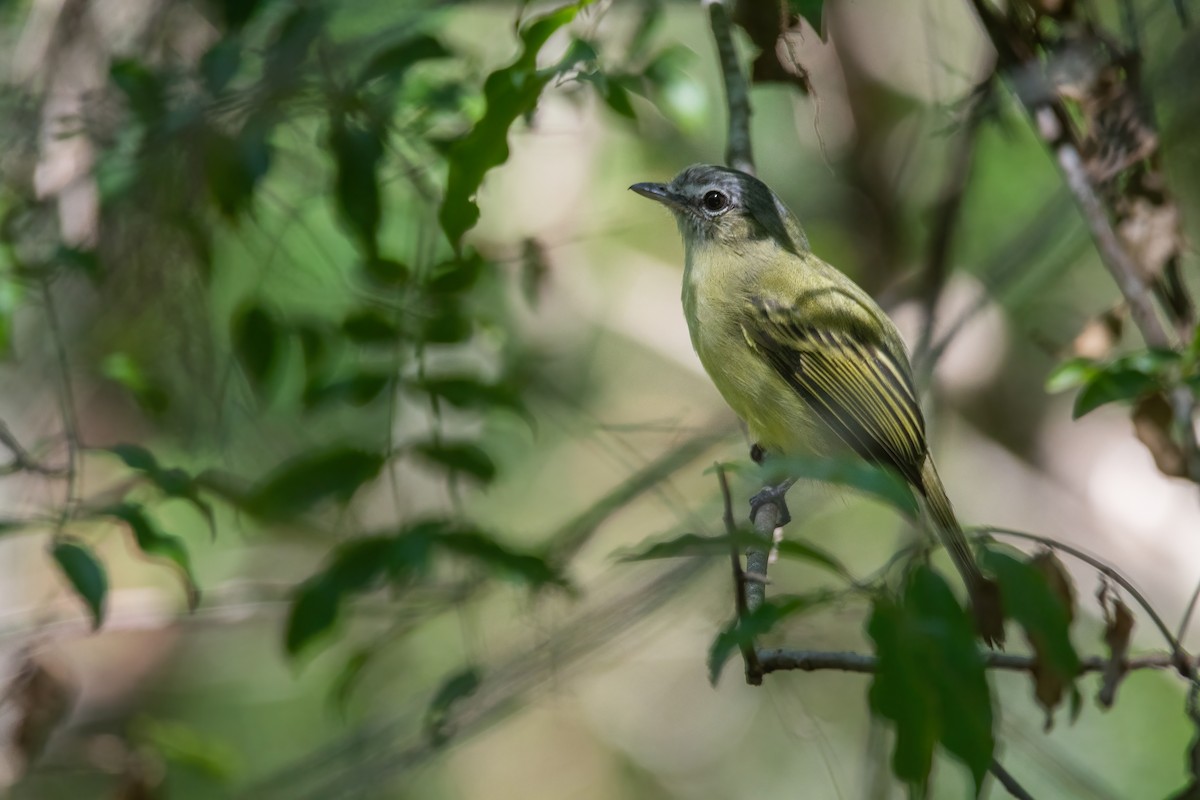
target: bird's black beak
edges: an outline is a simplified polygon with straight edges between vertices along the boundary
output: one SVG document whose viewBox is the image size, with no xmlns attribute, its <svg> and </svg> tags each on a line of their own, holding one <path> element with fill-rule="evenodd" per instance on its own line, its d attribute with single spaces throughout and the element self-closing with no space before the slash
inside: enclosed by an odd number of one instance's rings
<svg viewBox="0 0 1200 800">
<path fill-rule="evenodd" d="M 688 209 L 684 198 L 671 191 L 667 185 L 656 183 L 637 183 L 630 186 L 629 189 L 643 196 L 661 203 L 671 209 L 683 211 Z"/>
</svg>

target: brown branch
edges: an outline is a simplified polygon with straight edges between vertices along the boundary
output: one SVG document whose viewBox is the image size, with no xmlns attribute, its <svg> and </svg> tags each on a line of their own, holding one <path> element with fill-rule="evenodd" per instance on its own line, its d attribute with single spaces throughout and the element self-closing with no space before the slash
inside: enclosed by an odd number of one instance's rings
<svg viewBox="0 0 1200 800">
<path fill-rule="evenodd" d="M 781 516 L 781 509 L 777 503 L 764 503 L 758 507 L 752 521 L 755 532 L 765 541 L 762 547 L 748 547 L 746 551 L 746 572 L 756 576 L 757 580 L 746 584 L 746 603 L 749 611 L 755 611 L 765 600 L 765 580 L 768 571 L 770 544 L 773 540 L 774 531 Z"/>
<path fill-rule="evenodd" d="M 723 519 L 726 531 L 731 540 L 730 551 L 731 567 L 734 586 L 735 604 L 739 625 L 745 620 L 748 613 L 747 593 L 750 585 L 762 586 L 761 582 L 756 581 L 752 584 L 747 582 L 735 541 L 737 529 L 733 514 L 732 498 L 724 466 L 718 462 L 716 468 L 723 499 Z M 742 641 L 740 647 L 744 661 L 746 682 L 750 685 L 761 685 L 763 675 L 753 643 L 749 641 Z"/>
<path fill-rule="evenodd" d="M 752 111 L 749 96 L 749 86 L 738 61 L 732 34 L 732 23 L 728 9 L 722 0 L 701 0 L 709 7 L 710 22 L 718 53 L 724 83 L 729 119 L 728 142 L 725 161 L 729 166 L 751 174 L 755 173 L 749 122 Z M 745 569 L 742 576 L 739 602 L 744 602 L 746 613 L 754 612 L 765 600 L 765 584 L 768 566 L 769 544 L 761 548 L 753 547 L 747 548 Z M 768 502 L 758 506 L 751 519 L 755 529 L 768 544 L 783 513 L 781 504 Z M 746 572 L 756 577 L 753 581 L 745 581 Z M 731 513 L 729 500 L 726 494 L 727 514 Z M 722 475 L 723 488 L 727 488 Z"/>
<path fill-rule="evenodd" d="M 807 672 L 829 670 L 867 674 L 872 674 L 877 670 L 878 662 L 875 656 L 856 652 L 820 651 L 805 651 L 781 649 L 758 649 L 756 655 L 763 674 L 780 671 L 797 670 Z M 1032 672 L 1037 664 L 1036 656 L 987 651 L 983 655 L 987 669 L 1007 671 Z M 1121 665 L 1128 671 L 1151 669 L 1177 669 L 1177 657 L 1170 653 L 1153 653 L 1124 660 Z M 1110 658 L 1093 656 L 1081 660 L 1079 674 L 1103 672 L 1110 663 Z"/>
<path fill-rule="evenodd" d="M 1081 153 L 1068 110 L 1061 99 L 1038 80 L 1035 92 L 1015 90 L 1027 109 L 1039 136 L 1050 150 L 1080 210 L 1103 263 L 1119 289 L 1147 345 L 1156 348 L 1171 348 L 1173 343 L 1155 308 L 1151 287 L 1134 259 L 1121 242 L 1113 226 L 1109 212 L 1098 195 Z M 997 52 L 1000 66 L 1014 72 L 1040 67 L 1034 50 L 1008 22 L 983 0 L 969 0 Z M 1171 391 L 1170 399 L 1177 433 L 1183 444 L 1189 479 L 1200 484 L 1200 446 L 1194 428 L 1195 397 L 1185 387 Z"/>
<path fill-rule="evenodd" d="M 68 470 L 63 467 L 51 467 L 40 462 L 22 445 L 5 422 L 0 421 L 0 444 L 9 450 L 13 458 L 11 462 L 0 467 L 0 475 L 7 475 L 22 471 L 40 474 L 50 477 L 60 477 L 68 475 Z"/>
<path fill-rule="evenodd" d="M 749 124 L 751 113 L 748 83 L 739 64 L 732 34 L 732 24 L 729 11 L 722 0 L 702 0 L 709 8 L 710 22 L 717 48 L 725 90 L 729 115 L 728 142 L 726 152 L 726 163 L 731 167 L 753 175 L 755 170 Z"/>
<path fill-rule="evenodd" d="M 1170 348 L 1171 341 L 1155 310 L 1149 284 L 1144 280 L 1137 265 L 1119 241 L 1107 212 L 1096 193 L 1078 148 L 1065 136 L 1061 118 L 1048 105 L 1033 111 L 1037 129 L 1041 137 L 1053 151 L 1057 163 L 1081 211 L 1101 258 L 1129 307 L 1132 318 L 1149 346 L 1159 348 Z"/>
</svg>

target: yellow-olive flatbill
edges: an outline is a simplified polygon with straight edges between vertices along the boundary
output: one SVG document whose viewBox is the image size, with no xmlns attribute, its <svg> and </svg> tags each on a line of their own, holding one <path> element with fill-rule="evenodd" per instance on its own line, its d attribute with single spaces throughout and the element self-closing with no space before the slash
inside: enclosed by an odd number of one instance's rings
<svg viewBox="0 0 1200 800">
<path fill-rule="evenodd" d="M 638 183 L 629 188 L 670 208 L 682 234 L 686 256 L 682 298 L 693 346 L 722 396 L 749 427 L 755 457 L 823 452 L 846 447 L 866 459 L 896 469 L 915 489 L 968 589 L 980 636 L 990 645 L 1003 643 L 1003 619 L 997 585 L 980 572 L 928 451 L 924 424 L 905 347 L 892 321 L 867 293 L 845 275 L 813 255 L 800 224 L 784 204 L 763 182 L 745 173 L 716 166 L 698 165 L 686 168 L 668 184 Z"/>
</svg>

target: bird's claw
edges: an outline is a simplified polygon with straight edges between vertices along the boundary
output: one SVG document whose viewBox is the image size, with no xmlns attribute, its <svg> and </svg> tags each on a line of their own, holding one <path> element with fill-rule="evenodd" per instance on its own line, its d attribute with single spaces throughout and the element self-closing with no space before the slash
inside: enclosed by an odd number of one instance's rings
<svg viewBox="0 0 1200 800">
<path fill-rule="evenodd" d="M 791 515 L 785 500 L 786 493 L 793 483 L 788 481 L 778 485 L 765 487 L 753 496 L 750 500 L 751 513 L 749 518 L 753 523 L 761 507 L 768 504 L 774 504 L 779 510 L 779 518 L 776 523 L 776 527 L 786 526 L 791 520 Z"/>
</svg>

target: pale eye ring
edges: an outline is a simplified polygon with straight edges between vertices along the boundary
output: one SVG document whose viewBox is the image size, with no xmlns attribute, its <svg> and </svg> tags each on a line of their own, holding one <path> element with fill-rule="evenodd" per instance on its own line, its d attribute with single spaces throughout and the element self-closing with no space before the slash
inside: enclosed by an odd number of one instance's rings
<svg viewBox="0 0 1200 800">
<path fill-rule="evenodd" d="M 706 192 L 702 199 L 702 204 L 707 211 L 715 213 L 725 210 L 730 204 L 729 196 L 724 193 L 716 190 Z"/>
</svg>

